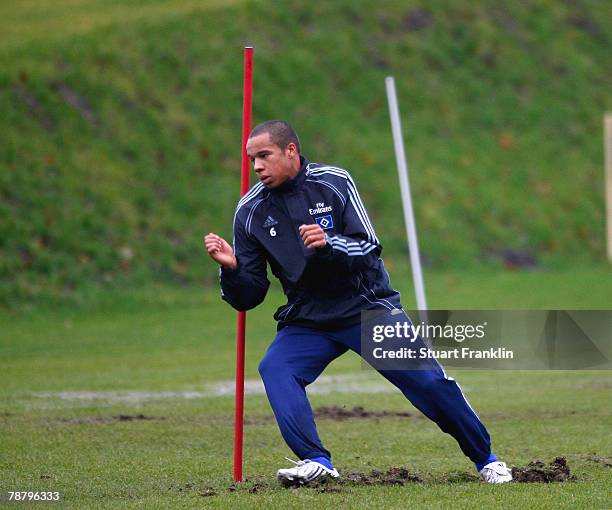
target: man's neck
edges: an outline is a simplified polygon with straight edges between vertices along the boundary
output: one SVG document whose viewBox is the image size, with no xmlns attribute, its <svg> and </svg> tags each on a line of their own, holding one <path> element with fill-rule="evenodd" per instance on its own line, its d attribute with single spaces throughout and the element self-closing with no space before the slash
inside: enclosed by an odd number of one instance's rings
<svg viewBox="0 0 612 510">
<path fill-rule="evenodd" d="M 301 159 L 298 157 L 297 161 L 294 162 L 291 175 L 290 179 L 295 177 L 299 174 L 301 167 Z"/>
<path fill-rule="evenodd" d="M 290 176 L 281 184 L 273 189 L 273 191 L 278 192 L 284 192 L 295 187 L 298 183 L 296 179 L 300 174 L 302 167 L 305 162 L 304 158 L 300 157 L 300 159 L 292 165 Z"/>
</svg>

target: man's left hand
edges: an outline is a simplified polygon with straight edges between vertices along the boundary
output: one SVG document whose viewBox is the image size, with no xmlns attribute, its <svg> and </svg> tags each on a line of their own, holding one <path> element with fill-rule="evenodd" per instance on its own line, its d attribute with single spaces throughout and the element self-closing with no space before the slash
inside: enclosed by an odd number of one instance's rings
<svg viewBox="0 0 612 510">
<path fill-rule="evenodd" d="M 324 230 L 317 224 L 304 224 L 299 227 L 299 232 L 304 243 L 307 248 L 323 248 L 326 246 L 327 242 Z"/>
</svg>

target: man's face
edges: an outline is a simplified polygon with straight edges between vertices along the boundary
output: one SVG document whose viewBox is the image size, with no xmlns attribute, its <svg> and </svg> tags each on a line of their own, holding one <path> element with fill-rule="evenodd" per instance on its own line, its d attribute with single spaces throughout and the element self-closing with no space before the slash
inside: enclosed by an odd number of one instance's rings
<svg viewBox="0 0 612 510">
<path fill-rule="evenodd" d="M 288 179 L 295 175 L 296 164 L 296 160 L 299 162 L 299 156 L 295 144 L 291 143 L 284 149 L 282 149 L 271 141 L 269 133 L 264 133 L 248 139 L 246 148 L 248 156 L 253 164 L 254 170 L 265 186 L 269 188 L 274 188 L 279 186 Z"/>
</svg>

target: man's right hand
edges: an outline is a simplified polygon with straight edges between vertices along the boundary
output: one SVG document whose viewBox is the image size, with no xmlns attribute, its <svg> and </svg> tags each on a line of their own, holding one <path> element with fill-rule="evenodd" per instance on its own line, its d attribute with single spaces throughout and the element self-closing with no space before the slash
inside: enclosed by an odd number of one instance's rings
<svg viewBox="0 0 612 510">
<path fill-rule="evenodd" d="M 210 257 L 218 263 L 226 268 L 233 270 L 237 268 L 237 260 L 232 249 L 231 245 L 219 236 L 213 233 L 210 233 L 204 236 L 204 240 L 206 248 Z"/>
</svg>

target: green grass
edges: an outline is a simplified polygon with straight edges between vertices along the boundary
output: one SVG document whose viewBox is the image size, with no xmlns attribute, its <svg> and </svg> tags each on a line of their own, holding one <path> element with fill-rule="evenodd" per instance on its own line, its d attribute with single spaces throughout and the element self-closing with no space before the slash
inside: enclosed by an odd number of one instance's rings
<svg viewBox="0 0 612 510">
<path fill-rule="evenodd" d="M 383 81 L 386 75 L 395 74 L 402 108 L 421 249 L 433 270 L 502 266 L 499 253 L 506 248 L 530 251 L 544 268 L 587 266 L 604 263 L 602 113 L 612 107 L 608 58 L 612 24 L 606 2 L 591 0 L 578 4 L 550 1 L 504 4 L 488 0 L 473 2 L 370 2 L 347 0 L 331 2 L 210 1 L 196 2 L 61 0 L 54 2 L 28 0 L 0 5 L 0 128 L 4 149 L 0 158 L 0 303 L 5 306 L 81 292 L 88 285 L 139 285 L 150 281 L 188 283 L 199 281 L 207 274 L 201 261 L 201 233 L 214 229 L 229 237 L 238 186 L 243 45 L 256 46 L 254 121 L 281 116 L 297 126 L 308 158 L 349 168 L 355 177 L 384 245 L 387 261 L 399 263 L 404 258 L 405 244 Z"/>
<path fill-rule="evenodd" d="M 164 22 L 169 18 L 189 16 L 223 6 L 227 7 L 237 2 L 230 0 L 192 0 L 177 2 L 166 2 L 159 0 L 140 0 L 128 2 L 91 0 L 65 0 L 50 2 L 46 0 L 22 0 L 18 5 L 3 3 L 0 7 L 0 15 L 2 30 L 3 51 L 9 53 L 34 43 L 42 44 L 55 43 L 72 39 L 102 28 L 135 24 Z"/>
<path fill-rule="evenodd" d="M 392 466 L 406 466 L 425 481 L 400 487 L 340 487 L 340 492 L 325 494 L 313 489 L 290 491 L 278 488 L 272 475 L 290 453 L 281 439 L 264 395 L 249 396 L 246 401 L 245 464 L 246 483 L 231 492 L 233 401 L 232 397 L 158 398 L 147 400 L 70 400 L 59 397 L 58 392 L 201 391 L 213 382 L 232 380 L 234 361 L 234 313 L 219 300 L 216 288 L 179 290 L 164 286 L 97 294 L 71 306 L 52 304 L 18 314 L 0 313 L 0 367 L 3 383 L 0 388 L 1 490 L 51 489 L 62 492 L 67 506 L 82 508 L 244 508 L 337 507 L 346 508 L 396 508 L 407 503 L 416 508 L 480 507 L 601 508 L 608 506 L 610 470 L 593 455 L 611 460 L 609 395 L 612 378 L 609 372 L 496 372 L 451 370 L 492 434 L 494 448 L 509 464 L 521 466 L 538 457 L 548 462 L 558 455 L 566 456 L 576 480 L 562 484 L 491 487 L 472 481 L 445 482 L 450 475 L 475 473 L 452 439 L 425 420 L 397 393 L 360 394 L 338 393 L 312 395 L 312 405 L 362 406 L 374 410 L 413 410 L 414 417 L 338 422 L 319 420 L 319 431 L 342 471 L 385 470 Z M 563 272 L 498 274 L 494 273 L 426 275 L 431 306 L 516 308 L 535 307 L 610 308 L 612 304 L 605 271 L 576 274 Z M 256 367 L 275 331 L 270 315 L 283 298 L 275 287 L 263 306 L 248 314 L 247 379 L 257 379 Z M 359 358 L 349 353 L 331 364 L 325 375 L 361 372 Z M 119 422 L 111 416 L 141 414 L 156 419 Z M 403 282 L 407 304 L 410 282 Z M 200 496 L 209 489 L 216 495 Z"/>
<path fill-rule="evenodd" d="M 286 491 L 276 485 L 272 476 L 288 454 L 263 395 L 248 396 L 246 403 L 245 470 L 248 481 L 231 492 L 233 398 L 226 397 L 126 399 L 126 392 L 203 391 L 234 376 L 234 313 L 219 300 L 215 269 L 202 253 L 200 234 L 213 229 L 229 237 L 238 181 L 243 45 L 256 46 L 254 121 L 282 117 L 296 125 L 308 158 L 347 167 L 356 178 L 385 248 L 385 261 L 407 308 L 414 308 L 383 85 L 385 75 L 396 75 L 404 123 L 421 246 L 428 269 L 425 276 L 430 308 L 612 308 L 611 268 L 604 262 L 601 129 L 602 111 L 612 108 L 609 57 L 612 21 L 605 1 L 555 2 L 407 2 L 194 1 L 25 0 L 0 4 L 0 128 L 3 149 L 0 160 L 0 490 L 59 490 L 72 508 L 313 508 L 477 507 L 608 508 L 610 469 L 595 458 L 611 459 L 610 372 L 516 372 L 452 371 L 492 433 L 495 450 L 511 465 L 566 455 L 576 479 L 568 484 L 488 486 L 470 481 L 446 483 L 448 475 L 474 472 L 451 439 L 422 417 L 319 422 L 319 429 L 341 472 L 406 466 L 425 481 L 400 487 L 345 487 L 326 495 L 312 489 Z M 270 316 L 283 299 L 276 285 L 263 306 L 249 314 L 246 377 L 257 380 L 257 365 L 275 332 Z M 375 411 L 412 409 L 397 393 L 362 394 L 336 393 L 312 395 L 312 405 L 364 406 Z M 542 269 L 534 272 L 500 271 L 499 251 L 509 248 L 532 252 Z M 325 374 L 362 374 L 359 358 L 349 353 L 333 363 Z M 69 399 L 65 392 L 108 392 L 101 400 Z M 117 421 L 111 417 L 141 413 L 153 420 Z"/>
<path fill-rule="evenodd" d="M 32 402 L 27 410 L 3 416 L 2 427 L 5 456 L 2 462 L 2 489 L 31 488 L 61 490 L 69 506 L 104 508 L 202 506 L 245 508 L 251 506 L 281 508 L 309 502 L 327 507 L 337 502 L 344 508 L 396 508 L 403 500 L 418 508 L 488 506 L 495 504 L 544 508 L 597 508 L 607 506 L 610 469 L 589 459 L 592 453 L 610 458 L 609 429 L 611 422 L 607 407 L 610 377 L 601 373 L 508 373 L 480 374 L 460 373 L 458 377 L 493 436 L 495 450 L 512 465 L 523 465 L 536 457 L 550 461 L 554 455 L 565 455 L 577 479 L 567 484 L 521 485 L 493 488 L 474 482 L 444 483 L 445 477 L 453 473 L 473 473 L 473 467 L 461 454 L 453 441 L 425 419 L 417 418 L 334 422 L 319 420 L 319 430 L 341 470 L 366 471 L 404 465 L 421 476 L 426 482 L 401 488 L 379 487 L 342 488 L 340 494 L 321 494 L 314 490 L 288 491 L 274 485 L 273 474 L 289 453 L 272 421 L 247 426 L 245 440 L 245 474 L 249 482 L 235 492 L 226 491 L 231 482 L 232 400 L 227 398 L 174 402 L 168 400 L 138 405 L 59 407 Z M 312 405 L 362 405 L 369 409 L 404 410 L 408 407 L 399 395 L 348 395 L 313 396 Z M 119 414 L 145 414 L 158 420 L 109 423 L 77 423 L 77 418 L 108 417 Z M 247 417 L 271 414 L 263 396 L 247 398 Z M 247 491 L 257 481 L 267 487 L 255 495 Z M 218 495 L 203 500 L 199 493 L 211 487 Z M 193 490 L 178 490 L 192 484 Z"/>
</svg>

